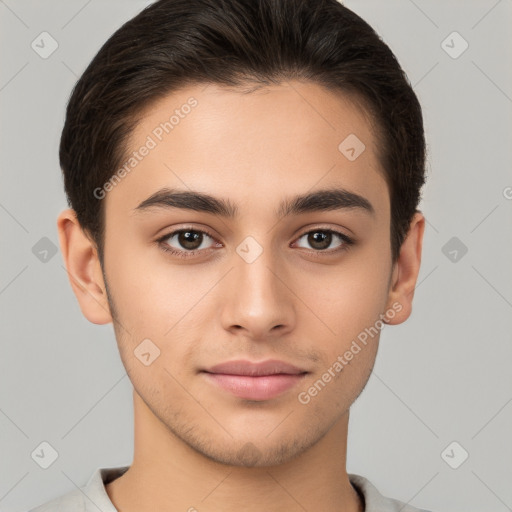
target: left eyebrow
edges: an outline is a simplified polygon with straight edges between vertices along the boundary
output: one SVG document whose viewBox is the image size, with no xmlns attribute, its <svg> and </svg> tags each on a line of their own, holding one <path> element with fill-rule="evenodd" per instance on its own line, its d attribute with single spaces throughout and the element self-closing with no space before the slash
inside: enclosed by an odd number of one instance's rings
<svg viewBox="0 0 512 512">
<path fill-rule="evenodd" d="M 282 202 L 274 214 L 279 218 L 316 211 L 329 211 L 345 209 L 356 209 L 375 216 L 375 209 L 369 200 L 360 195 L 342 188 L 329 188 L 295 196 Z M 143 212 L 153 208 L 174 209 L 184 209 L 203 212 L 226 218 L 237 218 L 240 209 L 228 199 L 219 198 L 203 193 L 195 191 L 163 188 L 144 200 L 134 209 L 134 213 Z"/>
<path fill-rule="evenodd" d="M 288 200 L 283 201 L 276 212 L 277 217 L 283 217 L 316 211 L 327 211 L 347 209 L 356 209 L 375 216 L 375 209 L 369 200 L 358 194 L 342 188 L 334 188 L 332 189 L 324 189 L 301 195 L 296 196 Z"/>
</svg>

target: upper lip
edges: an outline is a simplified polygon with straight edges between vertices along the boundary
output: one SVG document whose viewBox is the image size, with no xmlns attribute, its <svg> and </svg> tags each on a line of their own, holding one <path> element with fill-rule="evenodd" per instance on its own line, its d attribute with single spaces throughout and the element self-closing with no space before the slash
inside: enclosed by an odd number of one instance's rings
<svg viewBox="0 0 512 512">
<path fill-rule="evenodd" d="M 204 370 L 209 373 L 249 376 L 260 376 L 280 374 L 285 374 L 296 375 L 306 373 L 308 372 L 295 366 L 279 360 L 268 360 L 257 362 L 253 362 L 245 360 L 234 360 L 221 363 Z"/>
</svg>

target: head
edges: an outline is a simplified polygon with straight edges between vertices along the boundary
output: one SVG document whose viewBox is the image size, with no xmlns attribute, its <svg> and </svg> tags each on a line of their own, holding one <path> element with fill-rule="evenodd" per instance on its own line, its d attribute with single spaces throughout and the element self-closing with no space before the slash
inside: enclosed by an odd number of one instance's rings
<svg viewBox="0 0 512 512">
<path fill-rule="evenodd" d="M 335 0 L 161 0 L 122 26 L 103 46 L 78 81 L 69 102 L 59 152 L 70 209 L 58 217 L 60 239 L 71 282 L 85 317 L 97 324 L 113 322 L 120 355 L 136 391 L 153 415 L 172 433 L 194 449 L 215 460 L 238 465 L 277 464 L 296 456 L 318 441 L 343 417 L 364 387 L 373 367 L 382 325 L 403 322 L 410 315 L 414 288 L 419 269 L 424 220 L 417 208 L 425 178 L 425 146 L 421 108 L 409 82 L 390 49 L 367 23 Z M 218 363 L 238 359 L 280 359 L 301 369 L 302 379 L 290 389 L 270 399 L 246 399 L 218 387 L 205 371 Z M 292 411 L 293 423 L 273 431 Z M 146 365 L 139 352 L 151 353 Z"/>
</svg>

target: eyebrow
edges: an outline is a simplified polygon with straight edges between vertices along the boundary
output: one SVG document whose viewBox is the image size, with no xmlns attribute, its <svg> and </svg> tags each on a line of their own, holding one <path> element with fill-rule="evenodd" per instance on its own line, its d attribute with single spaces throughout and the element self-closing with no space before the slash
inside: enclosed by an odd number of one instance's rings
<svg viewBox="0 0 512 512">
<path fill-rule="evenodd" d="M 346 209 L 351 210 L 356 209 L 375 216 L 375 209 L 368 199 L 358 194 L 342 188 L 329 188 L 315 191 L 285 199 L 274 213 L 279 218 L 311 212 L 341 210 Z M 184 209 L 208 213 L 230 219 L 236 218 L 239 213 L 238 206 L 227 199 L 220 198 L 196 191 L 164 188 L 159 190 L 143 201 L 134 209 L 134 213 L 141 213 L 155 208 L 160 209 Z"/>
</svg>

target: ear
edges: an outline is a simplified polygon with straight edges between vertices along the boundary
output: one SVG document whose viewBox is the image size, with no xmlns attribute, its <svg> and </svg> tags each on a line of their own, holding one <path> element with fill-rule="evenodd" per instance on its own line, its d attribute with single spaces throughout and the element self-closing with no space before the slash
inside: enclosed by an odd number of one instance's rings
<svg viewBox="0 0 512 512">
<path fill-rule="evenodd" d="M 58 214 L 57 225 L 61 250 L 72 288 L 78 300 L 83 315 L 91 322 L 95 324 L 106 324 L 111 322 L 112 320 L 100 263 L 95 244 L 84 232 L 76 217 L 75 210 L 67 209 Z"/>
<path fill-rule="evenodd" d="M 414 216 L 411 222 L 408 233 L 402 245 L 399 257 L 393 269 L 386 311 L 393 310 L 395 313 L 393 317 L 389 315 L 385 323 L 393 325 L 403 323 L 410 315 L 412 311 L 412 303 L 421 262 L 423 236 L 425 225 L 425 219 L 421 212 L 417 211 Z"/>
</svg>

